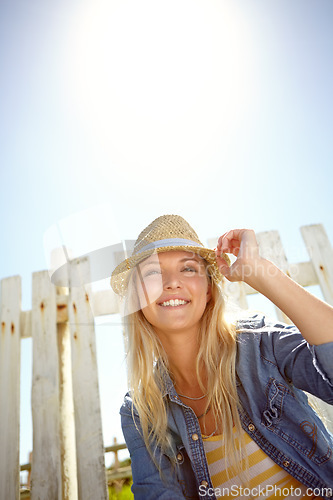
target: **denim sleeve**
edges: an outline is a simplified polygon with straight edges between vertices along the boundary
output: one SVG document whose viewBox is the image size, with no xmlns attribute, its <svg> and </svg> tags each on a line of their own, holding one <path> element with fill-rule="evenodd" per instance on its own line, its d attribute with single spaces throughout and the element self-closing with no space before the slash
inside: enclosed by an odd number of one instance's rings
<svg viewBox="0 0 333 500">
<path fill-rule="evenodd" d="M 238 322 L 239 332 L 244 334 L 249 343 L 247 355 L 253 358 L 252 365 L 256 359 L 260 366 L 270 364 L 276 366 L 283 378 L 297 388 L 310 393 L 333 406 L 333 342 L 315 346 L 310 345 L 303 337 L 296 326 L 274 322 L 261 315 L 255 315 Z"/>
<path fill-rule="evenodd" d="M 310 393 L 333 406 L 333 342 L 315 346 L 311 345 L 304 339 L 299 331 L 295 326 L 277 324 L 272 327 L 272 347 L 274 351 L 274 356 L 277 361 L 280 371 L 284 376 L 298 388 Z"/>
<path fill-rule="evenodd" d="M 125 399 L 124 403 L 120 410 L 122 429 L 127 446 L 130 453 L 133 480 L 132 491 L 135 496 L 135 500 L 180 500 L 185 498 L 180 485 L 177 480 L 175 473 L 175 469 L 176 465 L 172 466 L 170 459 L 167 456 L 157 452 L 155 455 L 157 460 L 161 464 L 162 474 L 162 478 L 147 449 L 140 433 L 141 429 L 138 416 L 132 413 L 129 401 Z"/>
<path fill-rule="evenodd" d="M 325 381 L 333 388 L 333 342 L 323 344 L 314 346 L 314 345 L 308 346 L 312 354 L 313 358 L 314 365 Z"/>
</svg>

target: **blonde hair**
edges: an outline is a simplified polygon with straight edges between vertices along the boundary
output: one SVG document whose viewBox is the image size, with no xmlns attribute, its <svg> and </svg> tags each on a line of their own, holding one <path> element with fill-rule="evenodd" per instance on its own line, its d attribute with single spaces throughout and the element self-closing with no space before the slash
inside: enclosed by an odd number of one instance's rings
<svg viewBox="0 0 333 500">
<path fill-rule="evenodd" d="M 225 453 L 227 458 L 229 471 L 240 478 L 243 483 L 247 484 L 245 472 L 248 468 L 243 435 L 239 414 L 240 406 L 236 385 L 236 350 L 237 334 L 235 325 L 228 324 L 224 317 L 225 306 L 221 286 L 211 279 L 211 298 L 207 305 L 201 320 L 201 325 L 199 333 L 199 350 L 196 362 L 196 370 L 199 383 L 202 389 L 208 393 L 207 407 L 211 407 L 216 423 L 222 423 Z M 139 415 L 142 435 L 147 449 L 155 463 L 161 471 L 156 459 L 155 449 L 160 448 L 162 454 L 169 449 L 169 439 L 167 427 L 167 413 L 163 395 L 165 383 L 164 374 L 168 368 L 168 360 L 165 351 L 152 326 L 146 319 L 139 308 L 134 312 L 124 316 L 124 325 L 125 347 L 127 358 L 129 389 L 131 393 L 133 404 Z M 206 387 L 200 377 L 201 367 L 205 367 L 206 377 Z M 128 288 L 132 300 L 135 286 Z M 235 425 L 236 433 L 232 432 Z M 238 446 L 234 438 L 238 439 Z"/>
</svg>

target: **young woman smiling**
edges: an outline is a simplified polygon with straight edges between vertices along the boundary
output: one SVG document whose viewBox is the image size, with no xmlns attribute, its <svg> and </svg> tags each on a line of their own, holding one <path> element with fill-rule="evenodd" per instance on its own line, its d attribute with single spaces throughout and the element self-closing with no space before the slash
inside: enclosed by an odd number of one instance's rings
<svg viewBox="0 0 333 500">
<path fill-rule="evenodd" d="M 205 248 L 194 231 L 184 219 L 175 215 L 166 215 L 158 218 L 139 234 L 132 256 L 114 270 L 110 281 L 114 291 L 125 298 L 124 322 L 130 391 L 126 396 L 121 411 L 123 433 L 132 458 L 133 490 L 136 499 L 216 498 L 223 491 L 233 497 L 260 496 L 274 487 L 280 498 L 327 497 L 333 494 L 332 437 L 309 405 L 303 390 L 333 404 L 333 308 L 311 295 L 291 280 L 270 262 L 260 257 L 254 232 L 250 230 L 232 230 L 220 237 L 215 251 Z M 291 319 L 295 326 L 270 323 L 263 317 L 257 316 L 239 320 L 236 325 L 229 325 L 224 318 L 224 303 L 221 285 L 222 276 L 231 281 L 244 281 L 271 300 Z M 234 254 L 237 260 L 231 265 L 226 253 Z"/>
</svg>

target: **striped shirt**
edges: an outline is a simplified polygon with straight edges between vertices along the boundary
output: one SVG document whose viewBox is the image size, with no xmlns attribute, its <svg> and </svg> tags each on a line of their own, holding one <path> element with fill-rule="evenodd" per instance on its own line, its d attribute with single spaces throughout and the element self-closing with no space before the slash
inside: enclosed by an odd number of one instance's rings
<svg viewBox="0 0 333 500">
<path fill-rule="evenodd" d="M 208 464 L 209 470 L 216 496 L 223 496 L 235 499 L 240 498 L 251 498 L 262 499 L 275 498 L 295 500 L 301 498 L 319 498 L 314 495 L 312 491 L 295 479 L 288 473 L 273 461 L 266 454 L 251 438 L 244 430 L 244 435 L 246 451 L 249 466 L 248 475 L 249 482 L 247 487 L 242 486 L 240 480 L 229 470 L 229 479 L 225 468 L 224 447 L 222 443 L 223 435 L 208 437 L 203 436 L 204 446 Z M 239 444 L 238 439 L 235 438 L 237 447 Z"/>
</svg>

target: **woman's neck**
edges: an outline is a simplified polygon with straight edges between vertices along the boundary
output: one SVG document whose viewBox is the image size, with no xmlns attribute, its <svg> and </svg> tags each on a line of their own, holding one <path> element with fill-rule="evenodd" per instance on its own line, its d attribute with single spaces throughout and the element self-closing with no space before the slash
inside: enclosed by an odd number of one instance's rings
<svg viewBox="0 0 333 500">
<path fill-rule="evenodd" d="M 169 367 L 177 392 L 196 397 L 202 392 L 199 385 L 196 369 L 196 362 L 199 349 L 198 340 L 198 335 L 189 334 L 185 332 L 181 334 L 175 335 L 164 335 L 159 332 L 159 337 L 161 341 L 168 358 Z M 201 378 L 204 379 L 204 374 L 202 369 Z"/>
</svg>

